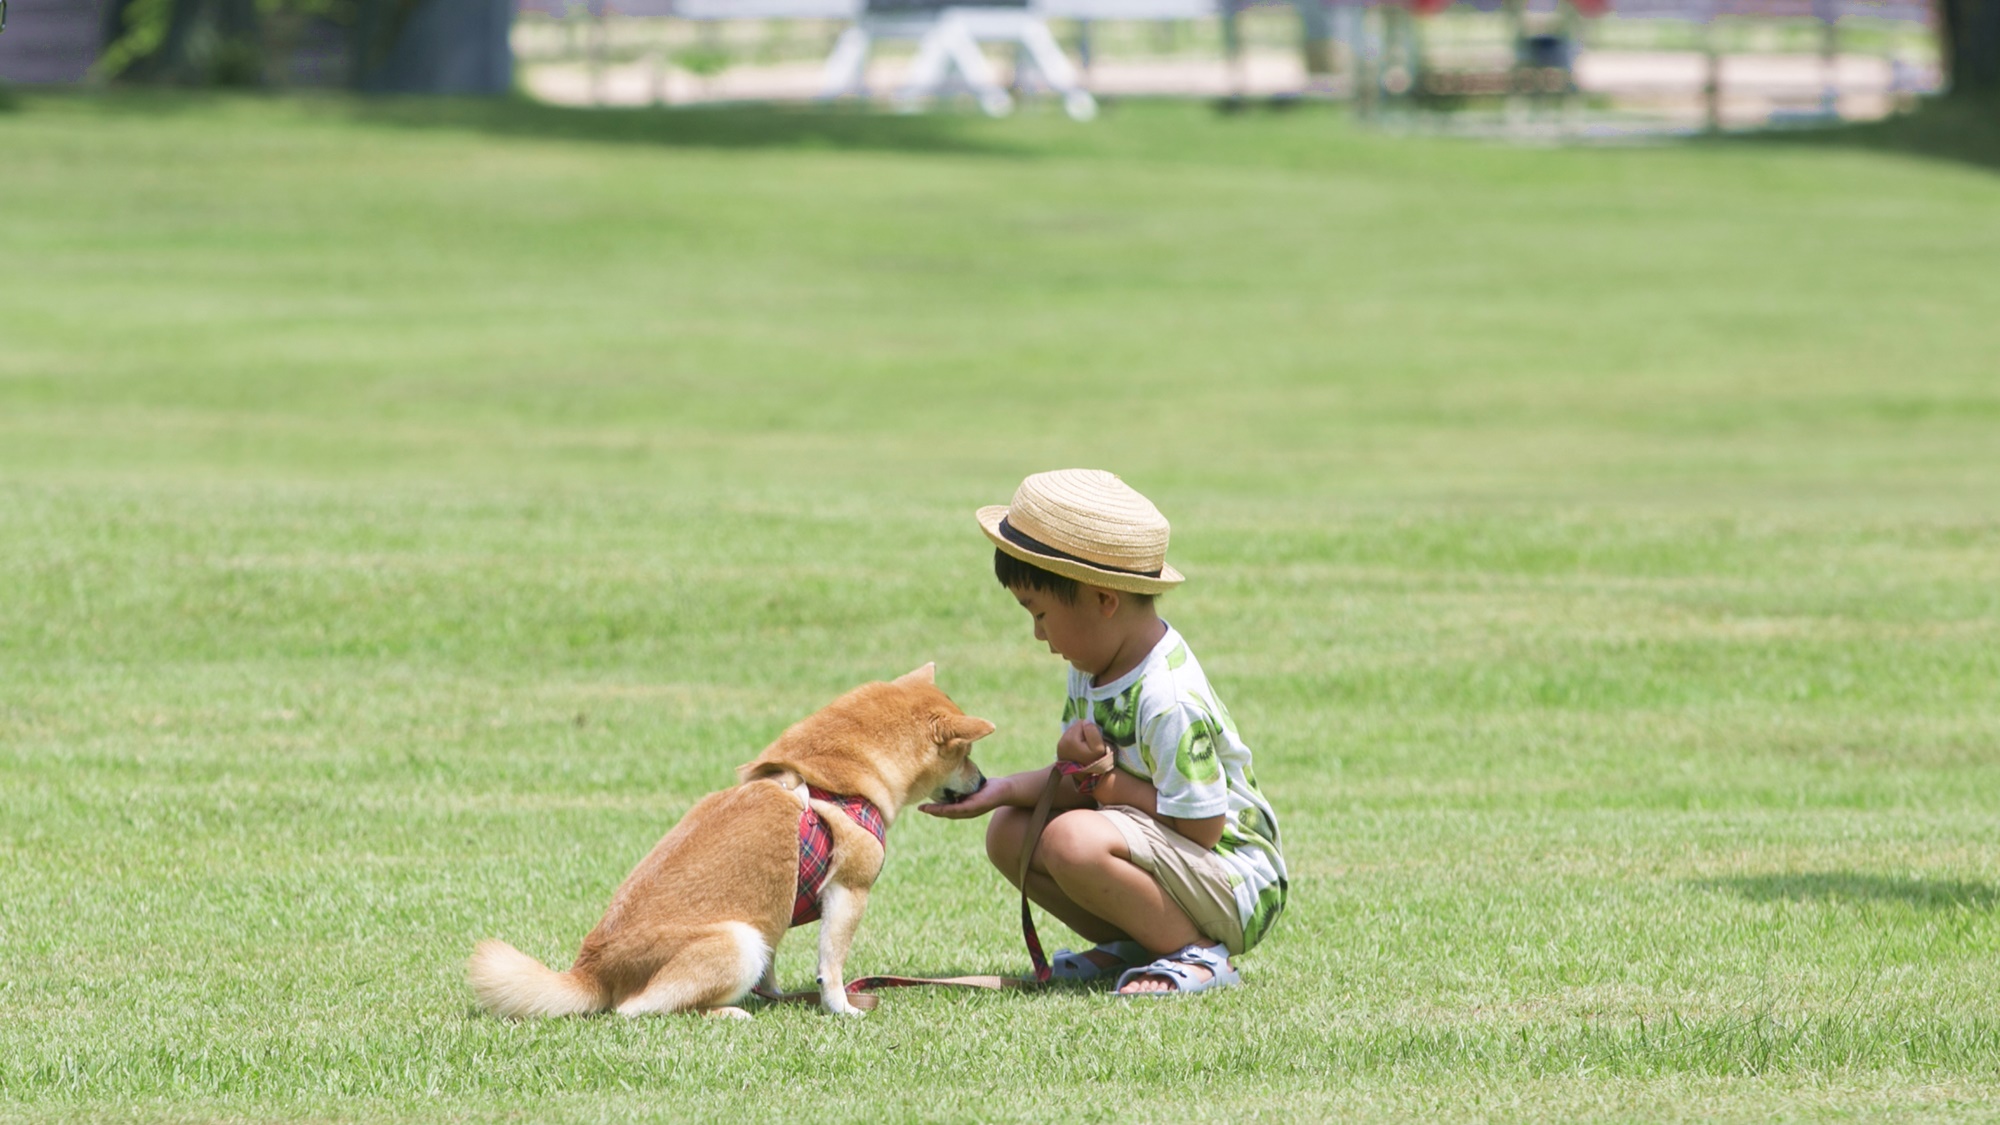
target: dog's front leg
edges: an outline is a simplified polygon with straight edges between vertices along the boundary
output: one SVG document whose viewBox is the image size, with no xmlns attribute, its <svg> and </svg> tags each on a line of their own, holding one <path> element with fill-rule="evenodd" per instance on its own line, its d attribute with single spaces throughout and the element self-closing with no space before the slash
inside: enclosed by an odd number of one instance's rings
<svg viewBox="0 0 2000 1125">
<path fill-rule="evenodd" d="M 848 1000 L 845 984 L 844 962 L 865 907 L 869 892 L 866 887 L 849 887 L 829 882 L 820 899 L 822 916 L 818 952 L 818 982 L 822 1006 L 827 1012 L 844 1015 L 859 1015 L 863 1013 Z"/>
<path fill-rule="evenodd" d="M 850 1002 L 845 991 L 844 963 L 867 902 L 869 892 L 882 867 L 884 856 L 882 844 L 838 807 L 817 799 L 811 803 L 827 823 L 833 841 L 827 882 L 820 896 L 821 912 L 818 977 L 822 1005 L 828 1012 L 857 1016 L 861 1011 Z"/>
</svg>

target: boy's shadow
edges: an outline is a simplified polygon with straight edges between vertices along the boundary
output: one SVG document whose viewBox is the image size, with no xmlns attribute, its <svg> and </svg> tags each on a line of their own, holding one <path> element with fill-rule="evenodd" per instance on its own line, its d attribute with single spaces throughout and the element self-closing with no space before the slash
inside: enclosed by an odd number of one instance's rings
<svg viewBox="0 0 2000 1125">
<path fill-rule="evenodd" d="M 1730 891 L 1752 901 L 1829 902 L 1896 901 L 1923 909 L 1964 909 L 1987 911 L 2000 904 L 2000 889 L 1983 882 L 1921 878 L 1846 871 L 1803 872 L 1737 876 L 1694 881 L 1694 885 L 1707 890 Z"/>
</svg>

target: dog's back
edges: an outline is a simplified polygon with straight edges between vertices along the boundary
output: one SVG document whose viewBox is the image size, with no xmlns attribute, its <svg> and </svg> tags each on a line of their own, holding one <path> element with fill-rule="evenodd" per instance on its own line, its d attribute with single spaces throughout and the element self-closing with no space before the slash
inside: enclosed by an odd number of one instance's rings
<svg viewBox="0 0 2000 1125">
<path fill-rule="evenodd" d="M 789 923 L 797 877 L 799 802 L 774 782 L 753 782 L 709 795 L 696 804 L 622 882 L 599 925 L 586 937 L 571 969 L 558 974 L 500 940 L 478 944 L 468 974 L 480 1005 L 502 1017 L 527 1018 L 590 1013 L 620 1007 L 691 943 L 723 937 L 747 960 L 755 953 L 758 963 L 753 979 Z M 738 973 L 726 972 L 732 990 Z"/>
<path fill-rule="evenodd" d="M 617 999 L 642 986 L 692 935 L 729 921 L 750 927 L 772 948 L 788 927 L 797 880 L 799 803 L 775 782 L 754 782 L 705 796 L 626 877 L 597 927 L 585 938 L 575 965 L 601 977 Z"/>
</svg>

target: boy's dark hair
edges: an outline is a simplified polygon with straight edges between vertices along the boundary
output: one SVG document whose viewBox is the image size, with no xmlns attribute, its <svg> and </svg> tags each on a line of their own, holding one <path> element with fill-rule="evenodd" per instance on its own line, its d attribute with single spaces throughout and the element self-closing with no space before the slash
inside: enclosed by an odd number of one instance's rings
<svg viewBox="0 0 2000 1125">
<path fill-rule="evenodd" d="M 1048 592 L 1066 605 L 1074 605 L 1079 598 L 1081 585 L 1077 580 L 1051 572 L 997 549 L 994 555 L 994 574 L 999 583 L 1009 589 L 1024 589 Z M 1156 595 L 1121 591 L 1123 596 L 1142 606 L 1153 604 Z"/>
</svg>

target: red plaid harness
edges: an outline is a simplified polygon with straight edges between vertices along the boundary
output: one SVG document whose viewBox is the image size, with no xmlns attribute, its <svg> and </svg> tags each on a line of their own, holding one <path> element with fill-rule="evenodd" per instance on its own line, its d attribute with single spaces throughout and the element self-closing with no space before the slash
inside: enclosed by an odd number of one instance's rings
<svg viewBox="0 0 2000 1125">
<path fill-rule="evenodd" d="M 797 890 L 790 924 L 795 927 L 820 919 L 819 897 L 830 870 L 832 846 L 831 831 L 819 812 L 808 803 L 802 808 L 799 823 L 799 861 Z M 886 846 L 886 824 L 880 811 L 863 797 L 834 795 L 815 786 L 807 786 L 810 797 L 835 804 Z"/>
</svg>

